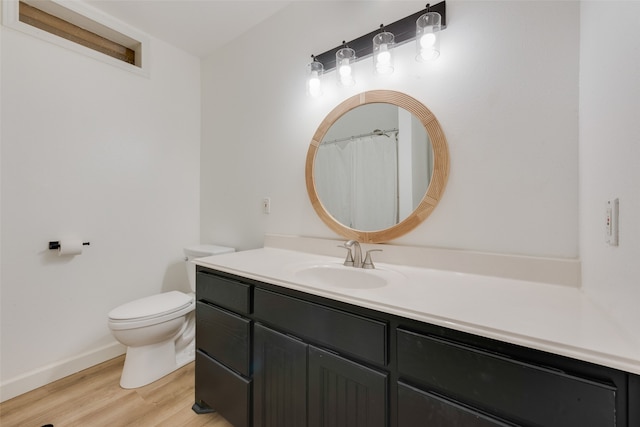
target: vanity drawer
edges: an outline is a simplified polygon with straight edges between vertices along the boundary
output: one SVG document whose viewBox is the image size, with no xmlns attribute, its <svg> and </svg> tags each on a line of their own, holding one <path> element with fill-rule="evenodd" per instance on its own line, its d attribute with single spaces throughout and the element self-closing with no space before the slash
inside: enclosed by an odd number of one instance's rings
<svg viewBox="0 0 640 427">
<path fill-rule="evenodd" d="M 250 358 L 250 333 L 251 321 L 229 312 L 198 301 L 196 305 L 196 343 L 197 347 L 220 362 L 244 375 L 249 376 Z"/>
<path fill-rule="evenodd" d="M 196 402 L 203 402 L 209 407 L 218 412 L 235 427 L 250 427 L 251 381 L 235 373 L 217 362 L 199 350 L 196 352 L 195 375 L 195 396 Z"/>
<path fill-rule="evenodd" d="M 444 427 L 511 427 L 513 424 L 507 424 L 438 396 L 417 389 L 402 383 L 398 383 L 398 427 L 414 427 L 419 419 L 421 425 Z"/>
<path fill-rule="evenodd" d="M 458 401 L 515 422 L 530 425 L 556 426 L 560 427 L 590 425 L 602 427 L 616 425 L 616 387 L 569 375 L 563 372 L 529 364 L 436 338 L 398 329 L 397 340 L 398 371 L 401 378 L 423 385 L 425 389 L 449 396 Z"/>
<path fill-rule="evenodd" d="M 387 364 L 387 323 L 370 319 L 306 301 L 261 289 L 256 289 L 254 296 L 254 313 L 255 317 L 294 335 L 304 338 L 342 353 L 383 366 Z"/>
<path fill-rule="evenodd" d="M 214 275 L 199 271 L 196 277 L 197 299 L 204 300 L 239 313 L 247 314 L 251 313 L 251 285 L 246 284 Z"/>
</svg>

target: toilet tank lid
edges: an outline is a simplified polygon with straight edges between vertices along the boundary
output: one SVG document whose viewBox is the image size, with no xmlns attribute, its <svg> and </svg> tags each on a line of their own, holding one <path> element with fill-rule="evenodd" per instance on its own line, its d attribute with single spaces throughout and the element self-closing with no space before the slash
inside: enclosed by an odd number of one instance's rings
<svg viewBox="0 0 640 427">
<path fill-rule="evenodd" d="M 145 317 L 154 316 L 175 311 L 191 303 L 192 297 L 182 292 L 176 291 L 171 291 L 154 295 L 138 299 L 121 305 L 110 311 L 108 317 L 113 320 L 120 320 L 137 319 Z"/>
<path fill-rule="evenodd" d="M 198 257 L 203 257 L 222 254 L 227 253 L 235 252 L 234 248 L 222 246 L 207 244 L 201 244 L 199 245 L 195 245 L 184 248 L 184 251 L 187 256 Z"/>
</svg>

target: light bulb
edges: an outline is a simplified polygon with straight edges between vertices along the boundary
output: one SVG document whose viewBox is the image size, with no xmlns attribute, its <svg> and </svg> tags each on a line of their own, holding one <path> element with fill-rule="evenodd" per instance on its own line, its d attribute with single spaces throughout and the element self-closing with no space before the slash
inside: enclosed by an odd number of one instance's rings
<svg viewBox="0 0 640 427">
<path fill-rule="evenodd" d="M 350 76 L 352 72 L 351 66 L 348 64 L 344 65 L 341 65 L 339 68 L 339 72 L 341 76 L 341 77 L 345 78 Z"/>
<path fill-rule="evenodd" d="M 439 57 L 439 53 L 437 50 L 431 49 L 424 49 L 420 54 L 420 58 L 424 61 L 429 61 L 437 59 Z"/>
<path fill-rule="evenodd" d="M 432 33 L 428 33 L 423 35 L 420 39 L 420 45 L 422 48 L 426 48 L 433 47 L 436 41 L 436 35 Z"/>
<path fill-rule="evenodd" d="M 354 72 L 352 65 L 355 61 L 356 57 L 353 49 L 345 47 L 336 52 L 336 62 L 337 70 L 336 74 L 339 84 L 343 86 L 351 86 L 355 84 Z"/>
<path fill-rule="evenodd" d="M 376 64 L 376 72 L 380 74 L 388 74 L 393 73 L 394 69 L 390 62 L 390 56 L 388 55 L 386 56 L 382 55 L 384 56 L 378 58 L 378 62 Z"/>
<path fill-rule="evenodd" d="M 389 52 L 386 44 L 384 44 L 380 46 L 380 50 L 377 56 L 377 62 L 380 64 L 389 64 L 391 60 L 391 56 L 390 52 Z"/>
<path fill-rule="evenodd" d="M 389 64 L 390 62 L 391 56 L 389 52 L 381 52 L 378 56 L 378 63 L 383 64 Z"/>
<path fill-rule="evenodd" d="M 314 98 L 320 97 L 322 95 L 322 91 L 321 76 L 324 70 L 323 65 L 314 59 L 314 61 L 307 65 L 307 82 L 306 86 L 308 95 Z"/>
<path fill-rule="evenodd" d="M 322 93 L 321 88 L 321 84 L 320 79 L 316 72 L 314 72 L 315 74 L 310 77 L 308 83 L 308 87 L 309 95 L 315 98 L 315 97 L 319 97 Z"/>
<path fill-rule="evenodd" d="M 340 76 L 340 81 L 343 86 L 349 86 L 355 83 L 352 76 L 352 68 L 350 64 L 348 59 L 343 59 L 338 71 Z"/>
<path fill-rule="evenodd" d="M 380 51 L 377 55 L 376 68 L 376 72 L 380 74 L 388 74 L 394 71 L 391 65 L 391 53 L 388 51 L 386 43 L 380 46 Z"/>
<path fill-rule="evenodd" d="M 351 68 L 346 66 L 342 66 L 340 69 L 340 80 L 342 85 L 344 86 L 348 86 L 352 84 L 351 81 L 352 81 L 351 76 Z"/>
</svg>

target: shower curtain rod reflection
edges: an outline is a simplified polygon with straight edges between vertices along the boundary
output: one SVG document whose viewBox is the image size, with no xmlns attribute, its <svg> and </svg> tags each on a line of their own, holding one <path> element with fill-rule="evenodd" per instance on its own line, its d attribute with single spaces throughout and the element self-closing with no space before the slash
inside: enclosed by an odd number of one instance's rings
<svg viewBox="0 0 640 427">
<path fill-rule="evenodd" d="M 363 134 L 346 137 L 324 142 L 324 140 L 320 145 L 327 145 L 341 142 L 354 140 L 371 136 L 382 135 L 389 137 L 388 133 L 396 132 L 396 138 L 397 136 L 398 128 L 389 129 L 385 130 L 376 129 L 371 132 Z"/>
</svg>

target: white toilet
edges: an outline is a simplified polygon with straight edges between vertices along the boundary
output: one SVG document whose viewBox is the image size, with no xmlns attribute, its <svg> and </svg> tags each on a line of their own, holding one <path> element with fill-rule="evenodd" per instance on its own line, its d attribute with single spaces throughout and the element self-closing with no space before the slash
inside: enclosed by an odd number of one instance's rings
<svg viewBox="0 0 640 427">
<path fill-rule="evenodd" d="M 194 360 L 195 348 L 195 293 L 188 294 L 178 291 L 170 291 L 126 303 L 112 310 L 108 316 L 108 325 L 115 338 L 127 347 L 125 361 L 120 383 L 121 387 L 128 389 L 140 387 L 155 381 Z M 191 290 L 195 292 L 195 265 L 191 261 L 195 258 L 233 252 L 233 248 L 211 245 L 198 245 L 184 248 L 186 267 Z"/>
</svg>

